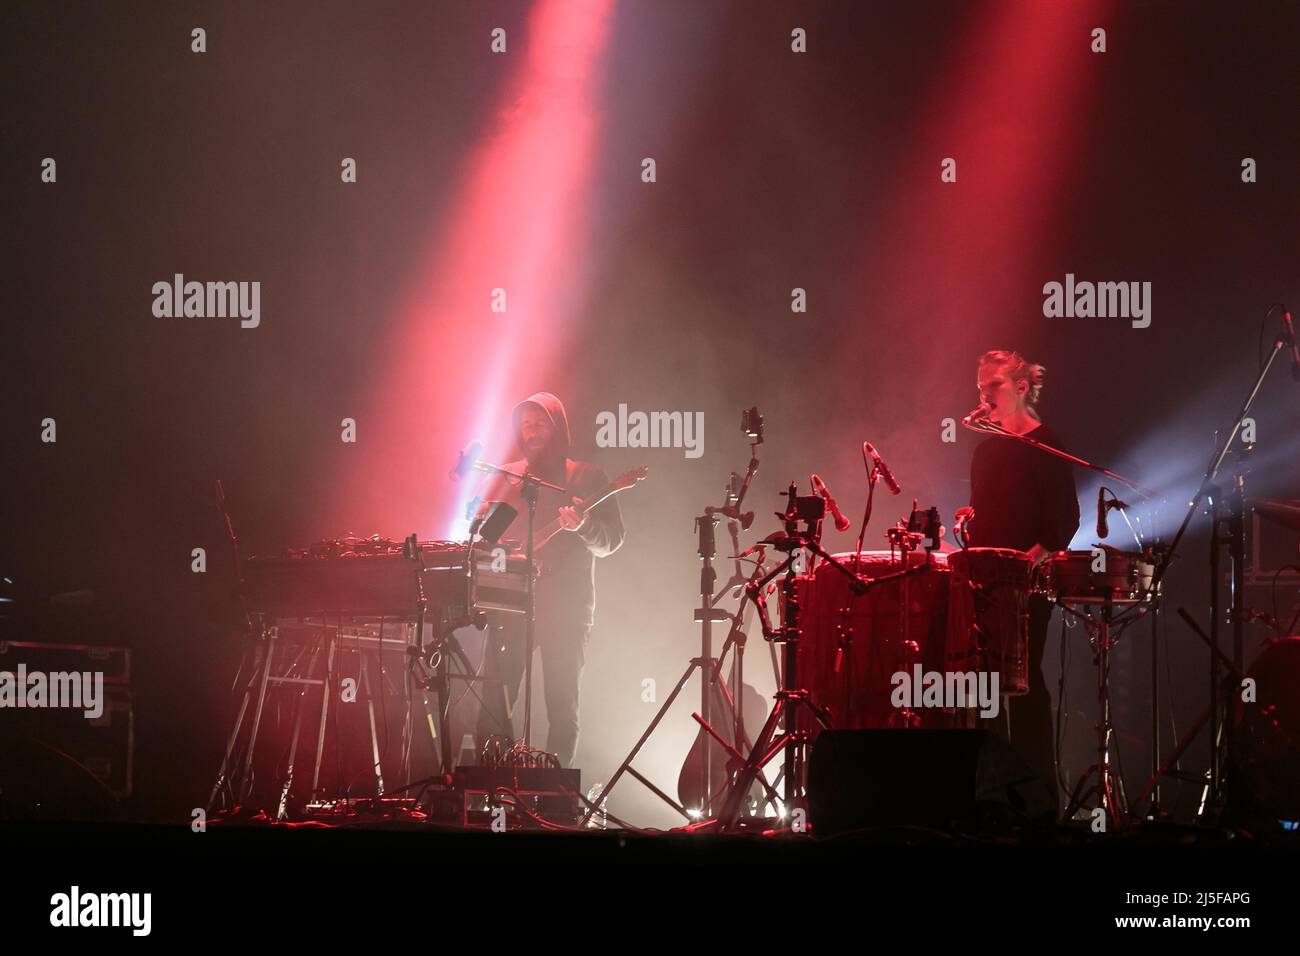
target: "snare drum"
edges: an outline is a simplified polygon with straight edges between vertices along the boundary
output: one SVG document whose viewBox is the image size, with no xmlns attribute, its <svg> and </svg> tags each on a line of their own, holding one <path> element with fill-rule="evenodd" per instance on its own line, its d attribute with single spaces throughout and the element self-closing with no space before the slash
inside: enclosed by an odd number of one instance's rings
<svg viewBox="0 0 1300 956">
<path fill-rule="evenodd" d="M 1022 695 L 1028 693 L 1029 608 L 1031 560 L 1027 554 L 1018 550 L 994 548 L 970 548 L 948 555 L 951 592 L 949 610 L 946 671 L 999 673 L 999 690 L 1002 695 Z"/>
<path fill-rule="evenodd" d="M 862 552 L 858 573 L 864 578 L 875 579 L 928 562 L 929 570 L 875 586 L 860 596 L 852 593 L 849 578 L 831 564 L 822 562 L 813 575 L 800 579 L 801 633 L 797 659 L 797 684 L 810 692 L 815 703 L 828 709 L 834 729 L 886 728 L 900 726 L 900 712 L 891 704 L 892 675 L 921 663 L 924 671 L 943 671 L 949 576 L 946 555 L 910 552 L 905 565 L 898 552 Z M 955 727 L 958 721 L 950 711 L 920 708 L 915 711 L 923 728 Z M 804 713 L 799 727 L 814 737 L 821 728 Z M 834 555 L 844 565 L 853 567 L 853 553 Z"/>
<path fill-rule="evenodd" d="M 1126 552 L 1104 546 L 1100 549 L 1085 551 L 1057 551 L 1045 563 L 1042 589 L 1053 599 L 1068 605 L 1132 605 L 1150 601 L 1155 565 L 1138 553 Z"/>
</svg>

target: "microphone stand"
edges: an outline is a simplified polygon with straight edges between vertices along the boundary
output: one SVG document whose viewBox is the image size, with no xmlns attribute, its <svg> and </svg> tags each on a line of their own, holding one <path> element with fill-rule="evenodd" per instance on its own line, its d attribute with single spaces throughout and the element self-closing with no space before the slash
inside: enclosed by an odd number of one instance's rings
<svg viewBox="0 0 1300 956">
<path fill-rule="evenodd" d="M 1104 475 L 1122 483 L 1136 492 L 1145 500 L 1153 500 L 1156 496 L 1155 492 L 1137 483 L 1102 466 L 1094 464 L 1041 441 L 1011 432 L 988 420 L 974 419 L 969 416 L 962 420 L 962 424 L 971 430 L 989 433 L 1013 439 L 1023 444 L 1033 447 L 1078 466 Z"/>
<path fill-rule="evenodd" d="M 850 619 L 853 603 L 859 595 L 850 589 L 845 605 L 839 610 L 839 622 L 836 628 L 837 641 L 833 669 L 836 674 L 844 673 L 844 686 L 847 703 L 847 726 L 855 726 L 857 703 L 853 678 L 854 672 L 853 650 L 855 633 Z M 868 493 L 851 569 L 855 578 L 859 573 L 865 533 L 872 515 L 875 488 L 880 476 L 880 466 L 872 465 L 868 472 Z M 866 456 L 864 443 L 864 465 Z M 848 667 L 845 671 L 846 656 Z"/>
<path fill-rule="evenodd" d="M 526 567 L 525 596 L 525 645 L 526 649 L 525 676 L 525 710 L 523 739 L 525 747 L 531 749 L 531 720 L 532 674 L 535 639 L 535 624 L 536 614 L 535 587 L 536 567 L 534 549 L 534 532 L 538 493 L 542 486 L 562 493 L 566 489 L 528 473 L 515 473 L 500 466 L 481 461 L 475 461 L 472 466 L 475 470 L 516 480 L 520 483 L 521 495 L 527 506 Z"/>
<path fill-rule="evenodd" d="M 1153 575 L 1152 590 L 1158 588 L 1192 519 L 1205 498 L 1211 502 L 1211 619 L 1209 636 L 1211 648 L 1209 674 L 1210 691 L 1209 714 L 1210 758 L 1208 806 L 1210 812 L 1217 814 L 1222 808 L 1223 766 L 1234 767 L 1236 743 L 1231 721 L 1225 721 L 1225 733 L 1220 730 L 1220 700 L 1223 678 L 1219 633 L 1221 615 L 1220 549 L 1225 540 L 1221 530 L 1223 519 L 1220 514 L 1221 489 L 1215 484 L 1215 480 L 1277 357 L 1293 340 L 1289 332 L 1275 339 L 1272 352 L 1262 366 L 1226 436 L 1211 460 L 1176 534 Z M 1234 668 L 1240 672 L 1243 666 L 1244 648 L 1244 588 L 1236 586 L 1241 578 L 1245 558 L 1244 519 L 1244 479 L 1239 466 L 1228 501 L 1230 510 L 1226 540 L 1233 568 L 1232 615 L 1234 634 Z M 1221 762 L 1218 741 L 1223 737 L 1224 753 Z"/>
</svg>

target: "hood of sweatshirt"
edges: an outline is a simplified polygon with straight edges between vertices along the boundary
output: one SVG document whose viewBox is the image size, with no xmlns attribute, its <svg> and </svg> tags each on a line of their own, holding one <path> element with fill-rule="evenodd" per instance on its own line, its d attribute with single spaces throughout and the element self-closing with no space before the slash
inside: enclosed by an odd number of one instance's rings
<svg viewBox="0 0 1300 956">
<path fill-rule="evenodd" d="M 561 461 L 569 456 L 571 437 L 567 415 L 563 404 L 558 397 L 548 392 L 538 392 L 518 403 L 513 410 L 513 424 L 515 437 L 522 449 L 522 437 L 520 429 L 521 417 L 524 409 L 531 406 L 539 409 L 548 416 L 554 429 L 554 441 L 553 454 Z"/>
</svg>

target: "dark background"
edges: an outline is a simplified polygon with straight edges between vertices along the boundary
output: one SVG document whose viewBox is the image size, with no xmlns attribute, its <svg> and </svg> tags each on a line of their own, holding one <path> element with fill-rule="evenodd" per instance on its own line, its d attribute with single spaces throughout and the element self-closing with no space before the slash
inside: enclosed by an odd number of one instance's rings
<svg viewBox="0 0 1300 956">
<path fill-rule="evenodd" d="M 653 479 L 621 499 L 629 540 L 600 567 L 598 619 L 588 656 L 578 761 L 585 784 L 605 779 L 652 716 L 640 683 L 652 677 L 663 695 L 699 645 L 691 619 L 698 579 L 691 520 L 748 461 L 739 410 L 757 403 L 768 422 L 762 469 L 747 504 L 761 515 L 743 545 L 771 532 L 784 485 L 817 470 L 856 519 L 866 494 L 857 445 L 869 438 L 890 461 L 908 500 L 878 496 L 868 547 L 918 499 L 950 516 L 966 499 L 971 432 L 942 443 L 941 422 L 975 406 L 975 359 L 988 348 L 1015 348 L 1049 369 L 1042 414 L 1074 451 L 1161 490 L 1167 533 L 1257 370 L 1262 318 L 1273 301 L 1297 303 L 1298 3 L 887 3 L 626 2 L 613 8 L 589 108 L 598 133 L 578 190 L 584 227 L 562 251 L 571 292 L 561 314 L 503 322 L 478 303 L 422 313 L 404 306 L 440 248 L 456 247 L 454 209 L 478 149 L 510 121 L 510 94 L 533 37 L 529 3 L 327 3 L 7 3 L 0 14 L 6 97 L 0 160 L 6 224 L 0 567 L 33 608 L 42 595 L 89 587 L 96 602 L 82 613 L 24 618 L 13 634 L 129 644 L 136 651 L 138 817 L 184 818 L 205 800 L 228 725 L 239 644 L 231 632 L 223 531 L 209 488 L 223 478 L 246 552 L 300 545 L 346 532 L 445 537 L 460 500 L 442 474 L 471 436 L 508 444 L 506 412 L 516 399 L 545 387 L 567 402 L 578 453 L 615 473 L 646 462 Z M 1297 386 L 1280 367 L 1260 393 L 1249 493 L 1296 496 Z M 197 280 L 261 280 L 262 327 L 243 331 L 235 320 L 153 318 L 151 285 L 178 272 Z M 704 412 L 706 452 L 595 448 L 594 416 L 618 408 Z M 1152 282 L 1153 323 L 1042 317 L 1042 284 L 1079 279 Z M 1148 636 L 1131 630 L 1115 664 L 1116 720 L 1131 794 L 1149 767 Z M 1204 707 L 1206 651 L 1171 613 L 1161 642 L 1169 664 L 1165 743 Z M 1071 781 L 1088 763 L 1094 707 L 1088 649 L 1071 631 L 1063 761 Z M 1206 520 L 1198 517 L 1169 581 L 1169 602 L 1206 619 Z M 666 784 L 673 780 L 694 726 L 682 706 L 638 764 Z M 637 823 L 672 820 L 629 780 L 611 806 Z M 1074 546 L 1089 547 L 1095 480 L 1079 475 L 1084 524 Z M 755 634 L 749 663 L 760 691 L 772 690 L 765 649 Z M 478 374 L 506 341 L 517 351 L 504 377 Z M 1184 818 L 1195 808 L 1196 786 L 1174 786 L 1171 803 Z M 1062 659 L 1054 629 L 1045 666 L 1054 691 Z M 505 26 L 512 54 L 491 56 L 488 32 Z M 340 157 L 358 158 L 359 183 L 339 182 Z M 339 442 L 341 417 L 358 417 L 360 442 Z M 208 549 L 209 573 L 190 573 L 191 548 Z M 208 53 L 190 53 L 191 27 L 208 29 Z M 958 183 L 940 183 L 939 161 L 958 158 Z M 808 54 L 790 53 L 792 27 L 808 30 Z M 58 184 L 39 181 L 43 157 L 58 159 Z M 639 181 L 643 156 L 657 158 L 658 182 Z M 790 313 L 793 287 L 807 289 L 808 313 Z M 1241 182 L 1242 157 L 1258 161 L 1258 183 Z M 44 417 L 57 419 L 57 444 L 39 441 Z M 1107 29 L 1107 53 L 1089 51 L 1095 26 Z M 1205 766 L 1204 736 L 1183 769 Z M 515 189 L 545 196 L 541 173 Z M 829 534 L 832 550 L 848 550 L 853 536 Z M 475 410 L 495 409 L 489 437 Z M 490 264 L 496 247 L 470 250 Z"/>
</svg>

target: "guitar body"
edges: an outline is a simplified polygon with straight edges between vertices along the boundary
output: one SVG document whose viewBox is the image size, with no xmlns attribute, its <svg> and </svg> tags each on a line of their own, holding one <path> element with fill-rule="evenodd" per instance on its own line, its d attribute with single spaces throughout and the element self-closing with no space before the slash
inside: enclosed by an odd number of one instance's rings
<svg viewBox="0 0 1300 956">
<path fill-rule="evenodd" d="M 690 809 L 703 807 L 704 795 L 702 785 L 705 748 L 711 748 L 710 789 L 715 805 L 731 777 L 740 769 L 740 765 L 701 726 L 679 773 L 678 797 L 682 806 Z M 745 683 L 741 689 L 739 705 L 743 708 L 745 734 L 748 739 L 738 744 L 734 738 L 734 718 L 720 684 L 713 684 L 711 703 L 711 727 L 743 755 L 748 757 L 752 741 L 762 727 L 767 715 L 767 709 L 762 698 L 754 688 Z M 756 782 L 751 791 L 751 795 L 762 790 Z"/>
</svg>

